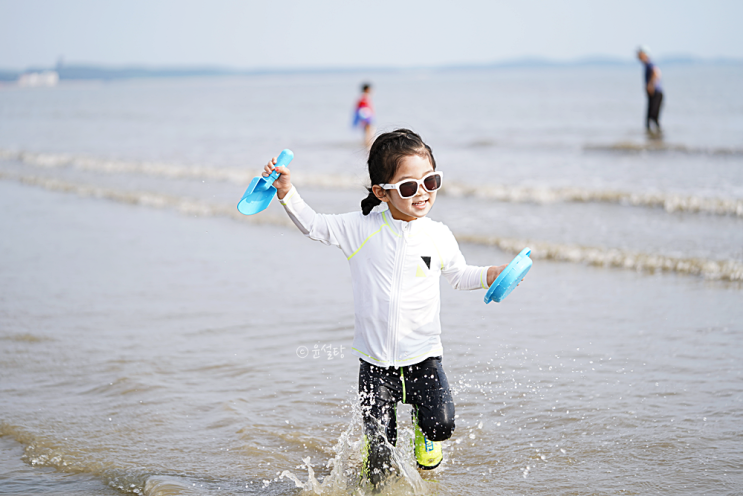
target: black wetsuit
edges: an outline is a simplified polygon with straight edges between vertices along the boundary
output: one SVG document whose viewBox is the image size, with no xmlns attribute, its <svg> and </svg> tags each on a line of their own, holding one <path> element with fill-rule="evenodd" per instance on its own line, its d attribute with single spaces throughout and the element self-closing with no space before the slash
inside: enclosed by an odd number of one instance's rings
<svg viewBox="0 0 743 496">
<path fill-rule="evenodd" d="M 389 464 L 390 452 L 384 441 L 383 437 L 392 445 L 396 444 L 397 437 L 396 408 L 399 402 L 413 405 L 413 417 L 428 440 L 435 441 L 442 441 L 450 438 L 455 427 L 455 409 L 449 385 L 441 363 L 441 357 L 431 357 L 417 364 L 398 368 L 392 367 L 385 368 L 372 365 L 360 359 L 359 382 L 359 391 L 366 437 L 369 444 L 368 465 L 370 479 L 374 483 L 381 480 Z"/>
</svg>

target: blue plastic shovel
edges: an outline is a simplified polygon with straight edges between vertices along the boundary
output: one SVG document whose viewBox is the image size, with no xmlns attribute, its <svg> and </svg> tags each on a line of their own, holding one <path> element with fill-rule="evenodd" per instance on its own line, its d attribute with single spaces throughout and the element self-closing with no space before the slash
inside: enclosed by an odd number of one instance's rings
<svg viewBox="0 0 743 496">
<path fill-rule="evenodd" d="M 253 178 L 250 184 L 243 195 L 237 206 L 238 211 L 245 215 L 252 215 L 260 212 L 267 208 L 277 191 L 273 184 L 280 175 L 275 169 L 270 175 L 266 177 L 260 176 Z M 276 167 L 288 165 L 294 157 L 293 151 L 285 148 L 280 154 L 277 159 Z"/>
</svg>

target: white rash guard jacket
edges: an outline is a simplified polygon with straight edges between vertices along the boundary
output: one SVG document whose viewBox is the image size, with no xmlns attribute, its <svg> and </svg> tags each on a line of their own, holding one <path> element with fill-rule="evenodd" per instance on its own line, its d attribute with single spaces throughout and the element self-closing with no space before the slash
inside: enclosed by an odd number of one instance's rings
<svg viewBox="0 0 743 496">
<path fill-rule="evenodd" d="M 443 224 L 424 217 L 410 222 L 392 219 L 389 210 L 373 212 L 366 216 L 359 212 L 336 215 L 318 214 L 303 201 L 293 186 L 289 193 L 280 201 L 296 226 L 308 237 L 340 248 L 350 263 L 355 307 L 355 335 L 352 349 L 355 355 L 374 365 L 399 367 L 415 364 L 429 357 L 442 355 L 439 278 L 442 273 L 454 288 L 466 290 L 487 288 L 487 267 L 468 266 L 451 231 Z"/>
</svg>

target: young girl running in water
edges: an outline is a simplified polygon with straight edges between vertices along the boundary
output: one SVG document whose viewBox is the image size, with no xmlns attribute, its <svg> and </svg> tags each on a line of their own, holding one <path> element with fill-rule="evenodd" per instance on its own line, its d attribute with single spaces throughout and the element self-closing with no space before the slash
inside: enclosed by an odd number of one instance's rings
<svg viewBox="0 0 743 496">
<path fill-rule="evenodd" d="M 282 175 L 274 182 L 279 200 L 294 223 L 308 238 L 339 247 L 350 262 L 355 306 L 355 334 L 352 350 L 360 359 L 359 392 L 366 435 L 364 472 L 375 487 L 383 480 L 390 467 L 390 445 L 395 445 L 397 435 L 396 408 L 398 402 L 412 404 L 415 430 L 415 455 L 420 469 L 434 469 L 443 460 L 441 441 L 450 438 L 455 426 L 455 410 L 448 382 L 442 366 L 439 278 L 442 273 L 454 288 L 466 290 L 487 289 L 506 266 L 479 267 L 467 265 L 451 232 L 445 225 L 425 217 L 435 202 L 437 190 L 442 186 L 443 173 L 437 170 L 432 151 L 416 133 L 405 128 L 379 135 L 370 149 L 368 167 L 371 185 L 368 196 L 361 202 L 362 211 L 338 215 L 318 214 L 304 202 L 292 184 L 289 168 L 275 166 L 275 157 L 265 166 L 264 177 L 275 169 Z M 371 209 L 384 202 L 387 208 L 377 212 Z"/>
</svg>

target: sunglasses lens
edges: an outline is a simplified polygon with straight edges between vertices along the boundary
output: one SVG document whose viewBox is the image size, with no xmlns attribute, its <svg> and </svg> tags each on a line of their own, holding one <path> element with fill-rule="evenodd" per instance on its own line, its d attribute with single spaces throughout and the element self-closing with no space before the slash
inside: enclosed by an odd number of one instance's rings
<svg viewBox="0 0 743 496">
<path fill-rule="evenodd" d="M 402 198 L 408 198 L 413 196 L 417 193 L 418 187 L 418 183 L 414 181 L 409 181 L 399 185 L 399 193 Z"/>
<path fill-rule="evenodd" d="M 426 190 L 430 192 L 436 190 L 440 188 L 442 179 L 440 174 L 434 174 L 429 176 L 424 179 L 424 186 Z"/>
</svg>

